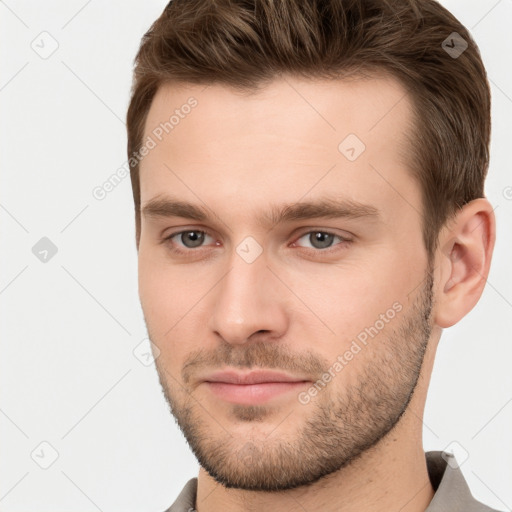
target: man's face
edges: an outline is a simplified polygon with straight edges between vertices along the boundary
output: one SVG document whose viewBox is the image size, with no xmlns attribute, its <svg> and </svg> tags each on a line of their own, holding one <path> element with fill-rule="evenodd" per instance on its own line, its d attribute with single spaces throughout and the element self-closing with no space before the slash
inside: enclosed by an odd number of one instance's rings
<svg viewBox="0 0 512 512">
<path fill-rule="evenodd" d="M 256 490 L 278 490 L 308 484 L 339 469 L 377 443 L 397 424 L 417 383 L 430 330 L 432 280 L 423 243 L 420 190 L 408 171 L 406 135 L 411 128 L 411 105 L 403 89 L 394 80 L 383 78 L 313 82 L 290 77 L 275 81 L 254 96 L 243 95 L 223 86 L 164 86 L 158 91 L 147 118 L 145 135 L 158 143 L 142 161 L 140 177 L 142 214 L 139 253 L 139 294 L 150 338 L 161 354 L 155 360 L 164 393 L 178 422 L 201 465 L 223 485 Z M 164 208 L 154 200 L 188 203 L 205 212 L 204 218 L 195 218 L 189 209 Z M 303 205 L 323 203 L 344 208 L 336 217 Z M 171 127 L 160 127 L 175 113 Z"/>
</svg>

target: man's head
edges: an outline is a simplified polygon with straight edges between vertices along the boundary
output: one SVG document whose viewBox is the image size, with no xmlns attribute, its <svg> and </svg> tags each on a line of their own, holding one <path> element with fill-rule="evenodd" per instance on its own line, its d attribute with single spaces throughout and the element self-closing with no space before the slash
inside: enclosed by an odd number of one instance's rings
<svg viewBox="0 0 512 512">
<path fill-rule="evenodd" d="M 494 239 L 492 208 L 482 195 L 488 162 L 489 92 L 479 53 L 466 30 L 437 3 L 428 1 L 237 2 L 174 0 L 145 36 L 138 55 L 133 93 L 128 115 L 128 151 L 133 160 L 132 176 L 139 256 L 139 293 L 150 338 L 161 354 L 156 361 L 162 387 L 173 412 L 201 465 L 223 485 L 258 490 L 286 489 L 317 481 L 385 444 L 391 430 L 421 437 L 421 416 L 435 349 L 441 329 L 459 321 L 478 301 L 488 272 Z M 226 381 L 261 369 L 279 371 L 295 383 L 240 386 Z M 456 59 L 450 51 L 461 46 L 460 36 L 469 46 Z"/>
</svg>

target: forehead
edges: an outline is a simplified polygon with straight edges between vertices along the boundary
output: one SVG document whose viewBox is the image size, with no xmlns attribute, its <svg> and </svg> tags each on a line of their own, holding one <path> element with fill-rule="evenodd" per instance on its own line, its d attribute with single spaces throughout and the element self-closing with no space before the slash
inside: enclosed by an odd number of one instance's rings
<svg viewBox="0 0 512 512">
<path fill-rule="evenodd" d="M 419 208 L 419 192 L 410 174 L 408 162 L 410 150 L 407 138 L 413 124 L 410 97 L 399 82 L 387 76 L 355 77 L 348 79 L 316 81 L 287 76 L 277 79 L 256 93 L 243 93 L 219 84 L 203 85 L 183 84 L 162 86 L 156 94 L 146 120 L 144 140 L 152 139 L 155 144 L 140 164 L 141 204 L 168 192 L 197 204 L 199 199 L 213 208 L 222 206 L 217 200 L 227 201 L 243 215 L 253 206 L 295 202 L 308 195 L 308 200 L 327 192 L 344 193 L 347 199 L 376 204 L 377 209 L 388 207 L 389 219 L 403 215 L 404 209 Z"/>
</svg>

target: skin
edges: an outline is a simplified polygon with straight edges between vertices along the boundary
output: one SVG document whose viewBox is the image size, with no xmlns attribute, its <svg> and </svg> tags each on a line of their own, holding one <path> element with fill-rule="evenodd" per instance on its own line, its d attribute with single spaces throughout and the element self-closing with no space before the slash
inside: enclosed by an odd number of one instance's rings
<svg viewBox="0 0 512 512">
<path fill-rule="evenodd" d="M 435 353 L 443 329 L 461 320 L 479 300 L 488 274 L 495 237 L 495 221 L 491 204 L 483 197 L 466 204 L 442 230 L 430 272 L 423 242 L 420 189 L 409 173 L 407 135 L 412 128 L 411 103 L 402 86 L 392 78 L 378 76 L 318 82 L 289 76 L 275 80 L 255 95 L 240 94 L 223 85 L 165 85 L 159 89 L 147 117 L 145 138 L 193 95 L 198 105 L 144 157 L 140 168 L 141 207 L 166 195 L 204 207 L 211 217 L 202 221 L 142 214 L 139 253 L 139 294 L 164 393 L 201 466 L 199 473 L 196 509 L 201 512 L 254 510 L 365 511 L 381 510 L 424 511 L 434 495 L 428 476 L 422 442 L 422 419 Z M 279 368 L 309 381 L 300 390 L 284 393 L 257 407 L 230 404 L 212 393 L 200 378 L 207 372 L 228 368 Z M 319 199 L 328 196 L 360 202 L 378 209 L 379 218 L 313 218 L 266 225 L 259 218 L 275 206 Z M 307 404 L 301 403 L 297 391 L 307 391 L 367 327 L 373 325 L 395 303 L 402 308 Z M 356 134 L 367 148 L 352 162 L 337 147 L 348 134 Z M 237 253 L 237 247 L 251 235 L 263 251 L 250 264 Z M 184 231 L 207 231 L 203 243 L 193 247 L 179 235 L 162 243 L 165 236 Z M 326 251 L 311 241 L 310 233 L 327 232 L 353 240 L 348 244 L 335 236 Z"/>
</svg>

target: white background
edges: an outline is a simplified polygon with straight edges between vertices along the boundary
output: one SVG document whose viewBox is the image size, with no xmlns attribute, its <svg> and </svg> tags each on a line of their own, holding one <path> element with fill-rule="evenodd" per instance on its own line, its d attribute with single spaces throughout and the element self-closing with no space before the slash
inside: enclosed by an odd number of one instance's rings
<svg viewBox="0 0 512 512">
<path fill-rule="evenodd" d="M 154 366 L 143 366 L 132 351 L 147 336 L 138 299 L 132 194 L 128 176 L 102 202 L 92 197 L 92 189 L 106 181 L 126 160 L 126 135 L 124 123 L 128 102 L 133 59 L 143 34 L 162 11 L 167 1 L 42 1 L 0 1 L 1 72 L 0 77 L 0 162 L 3 177 L 0 192 L 1 250 L 0 298 L 2 310 L 0 368 L 0 511 L 162 511 L 170 505 L 188 479 L 197 475 L 198 466 L 169 413 L 160 389 Z M 512 201 L 503 193 L 511 184 L 512 72 L 510 67 L 512 0 L 453 0 L 441 2 L 468 27 L 479 45 L 490 78 L 493 97 L 492 160 L 485 193 L 497 211 L 497 245 L 488 284 L 478 305 L 459 324 L 445 331 L 439 348 L 426 409 L 424 435 L 425 450 L 439 450 L 456 441 L 455 456 L 470 455 L 460 466 L 475 497 L 502 511 L 512 508 L 512 342 L 512 273 L 509 266 L 512 249 Z M 46 264 L 35 257 L 31 248 L 43 237 L 48 237 L 59 250 Z M 58 44 L 57 51 L 44 60 L 30 47 L 42 38 L 46 30 Z M 37 465 L 50 462 L 53 448 L 59 457 L 47 470 Z"/>
</svg>

